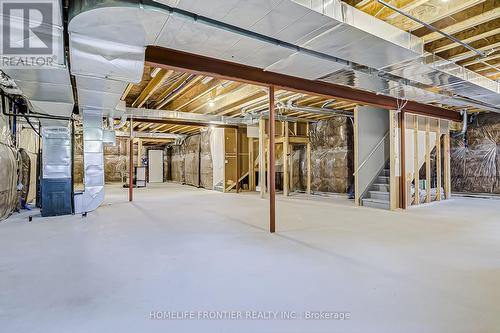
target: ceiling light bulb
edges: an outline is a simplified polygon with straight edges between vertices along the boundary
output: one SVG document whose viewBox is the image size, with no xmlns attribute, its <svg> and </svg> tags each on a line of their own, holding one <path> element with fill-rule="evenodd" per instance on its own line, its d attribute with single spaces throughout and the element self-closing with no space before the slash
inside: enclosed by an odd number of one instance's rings
<svg viewBox="0 0 500 333">
<path fill-rule="evenodd" d="M 213 100 L 209 100 L 208 105 L 210 107 L 214 107 L 215 106 L 215 102 Z"/>
</svg>

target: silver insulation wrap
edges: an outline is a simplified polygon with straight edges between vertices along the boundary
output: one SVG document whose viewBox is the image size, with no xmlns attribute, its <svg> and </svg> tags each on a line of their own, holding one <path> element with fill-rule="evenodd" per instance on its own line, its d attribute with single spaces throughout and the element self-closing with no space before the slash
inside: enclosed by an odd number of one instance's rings
<svg viewBox="0 0 500 333">
<path fill-rule="evenodd" d="M 75 194 L 75 213 L 80 214 L 86 212 L 92 211 L 99 207 L 104 199 L 104 166 L 103 143 L 103 120 L 102 111 L 91 109 L 83 110 L 83 152 L 84 174 L 84 184 L 85 188 L 84 192 Z"/>
</svg>

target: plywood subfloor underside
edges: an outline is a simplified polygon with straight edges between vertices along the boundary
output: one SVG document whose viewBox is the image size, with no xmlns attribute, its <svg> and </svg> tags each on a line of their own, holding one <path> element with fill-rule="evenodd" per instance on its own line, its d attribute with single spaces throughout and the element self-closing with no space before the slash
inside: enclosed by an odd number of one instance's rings
<svg viewBox="0 0 500 333">
<path fill-rule="evenodd" d="M 31 224 L 17 215 L 0 224 L 0 325 L 5 332 L 368 332 L 494 332 L 500 325 L 500 200 L 456 198 L 448 202 L 423 206 L 400 213 L 353 207 L 346 199 L 317 197 L 311 200 L 300 195 L 285 199 L 278 195 L 277 210 L 278 218 L 276 235 L 267 234 L 267 202 L 252 194 L 226 194 L 173 184 L 152 186 L 135 191 L 136 202 L 126 203 L 126 190 L 113 186 L 107 188 L 107 204 L 83 219 L 79 216 L 34 219 Z M 348 321 L 187 321 L 148 320 L 150 311 L 200 311 L 204 310 L 273 311 L 348 311 L 353 317 Z"/>
</svg>

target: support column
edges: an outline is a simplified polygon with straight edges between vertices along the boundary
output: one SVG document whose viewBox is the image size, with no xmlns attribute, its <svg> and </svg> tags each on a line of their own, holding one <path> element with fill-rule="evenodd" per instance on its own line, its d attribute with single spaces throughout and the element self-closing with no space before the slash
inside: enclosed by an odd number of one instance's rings
<svg viewBox="0 0 500 333">
<path fill-rule="evenodd" d="M 267 183 L 266 192 L 268 192 L 270 187 L 270 166 L 269 168 L 270 162 L 270 149 L 269 136 L 268 134 L 266 141 L 266 159 Z M 269 129 L 269 125 L 268 123 L 268 127 Z M 268 132 L 269 134 L 269 131 Z"/>
<path fill-rule="evenodd" d="M 311 194 L 311 146 L 309 139 L 309 124 L 308 122 L 306 126 L 307 132 L 308 142 L 306 146 L 306 159 L 307 165 L 307 177 L 306 194 Z"/>
<path fill-rule="evenodd" d="M 293 164 L 294 162 L 293 157 L 294 153 L 293 149 L 293 145 L 290 144 L 289 147 L 289 156 L 290 154 L 289 161 L 289 192 L 293 192 L 294 191 L 293 174 Z"/>
<path fill-rule="evenodd" d="M 437 201 L 441 201 L 441 182 L 442 184 L 441 175 L 441 125 L 441 120 L 439 119 L 437 120 L 436 139 L 436 172 L 437 176 L 436 195 L 436 199 Z"/>
<path fill-rule="evenodd" d="M 237 127 L 235 130 L 235 134 L 236 140 L 235 138 L 236 144 L 236 193 L 239 193 L 240 189 L 240 165 L 239 160 L 240 156 L 240 151 L 239 142 L 240 144 L 239 135 L 239 131 Z"/>
<path fill-rule="evenodd" d="M 133 148 L 133 138 L 132 133 L 133 129 L 132 118 L 130 121 L 130 128 L 129 149 L 129 198 L 129 202 L 133 202 L 133 155 L 134 157 Z"/>
<path fill-rule="evenodd" d="M 255 162 L 254 151 L 253 138 L 248 138 L 249 166 L 248 165 L 249 171 L 249 190 L 254 192 L 255 188 Z"/>
<path fill-rule="evenodd" d="M 426 155 L 426 203 L 430 203 L 431 201 L 431 169 L 430 162 L 431 164 L 430 155 L 431 152 L 430 147 L 430 118 L 426 117 L 426 131 L 425 135 Z"/>
<path fill-rule="evenodd" d="M 390 178 L 389 183 L 390 191 L 390 209 L 394 210 L 400 207 L 400 196 L 399 194 L 400 182 L 397 182 L 396 161 L 399 156 L 397 134 L 396 130 L 398 125 L 398 115 L 396 110 L 389 110 L 390 152 L 389 156 L 390 170 Z M 356 148 L 359 150 L 357 140 L 358 135 L 357 124 L 357 113 L 355 108 L 355 125 L 354 123 L 355 130 L 355 169 L 358 170 L 358 166 L 357 164 L 358 158 L 358 154 Z M 356 204 L 359 205 L 361 197 L 358 194 L 358 185 L 356 185 L 355 193 L 356 197 Z M 357 179 L 358 173 L 355 174 L 356 184 L 358 183 Z"/>
<path fill-rule="evenodd" d="M 270 86 L 269 89 L 269 157 L 270 155 L 269 162 L 269 180 L 270 178 L 269 187 L 270 209 L 270 232 L 273 233 L 275 232 L 275 117 L 274 94 L 275 90 L 274 86 Z"/>
<path fill-rule="evenodd" d="M 284 127 L 284 131 L 283 152 L 283 194 L 284 196 L 288 196 L 289 181 L 288 168 L 288 154 L 289 142 L 288 127 L 288 123 L 287 121 L 283 123 Z"/>
<path fill-rule="evenodd" d="M 260 193 L 260 197 L 263 198 L 266 191 L 266 174 L 265 151 L 265 121 L 262 117 L 259 120 L 259 179 Z"/>
<path fill-rule="evenodd" d="M 142 140 L 140 139 L 137 140 L 138 144 L 137 161 L 137 166 L 142 166 L 142 151 L 143 147 Z"/>
<path fill-rule="evenodd" d="M 418 116 L 414 114 L 414 171 L 415 193 L 415 199 L 414 204 L 419 206 L 420 202 L 419 183 L 420 182 L 419 173 L 420 168 L 419 167 L 419 147 L 418 143 L 419 133 L 419 127 Z"/>
<path fill-rule="evenodd" d="M 400 138 L 400 167 L 401 171 L 400 186 L 400 208 L 405 209 L 407 208 L 407 185 L 406 164 L 406 156 L 405 152 L 406 146 L 405 138 L 406 140 L 405 131 L 406 127 L 405 120 L 405 111 L 401 109 L 399 116 Z"/>
<path fill-rule="evenodd" d="M 445 198 L 450 200 L 451 196 L 451 182 L 450 161 L 450 140 L 449 127 L 447 132 L 444 136 L 444 186 Z"/>
</svg>

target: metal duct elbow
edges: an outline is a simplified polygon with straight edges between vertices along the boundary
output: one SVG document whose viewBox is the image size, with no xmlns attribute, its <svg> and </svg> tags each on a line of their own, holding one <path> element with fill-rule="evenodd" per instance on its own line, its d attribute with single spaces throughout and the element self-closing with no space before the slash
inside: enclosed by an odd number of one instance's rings
<svg viewBox="0 0 500 333">
<path fill-rule="evenodd" d="M 457 132 L 452 135 L 454 137 L 464 136 L 466 134 L 468 126 L 468 118 L 467 111 L 463 111 L 461 112 L 462 116 L 462 128 L 460 132 Z"/>
<path fill-rule="evenodd" d="M 104 200 L 104 167 L 103 144 L 103 131 L 102 110 L 83 110 L 83 117 L 84 173 L 84 182 L 85 188 L 84 192 L 75 193 L 75 213 L 79 214 L 89 212 L 98 208 Z"/>
<path fill-rule="evenodd" d="M 120 122 L 118 125 L 114 126 L 115 131 L 116 130 L 119 130 L 124 127 L 127 121 L 128 116 L 125 112 L 121 117 Z"/>
</svg>

